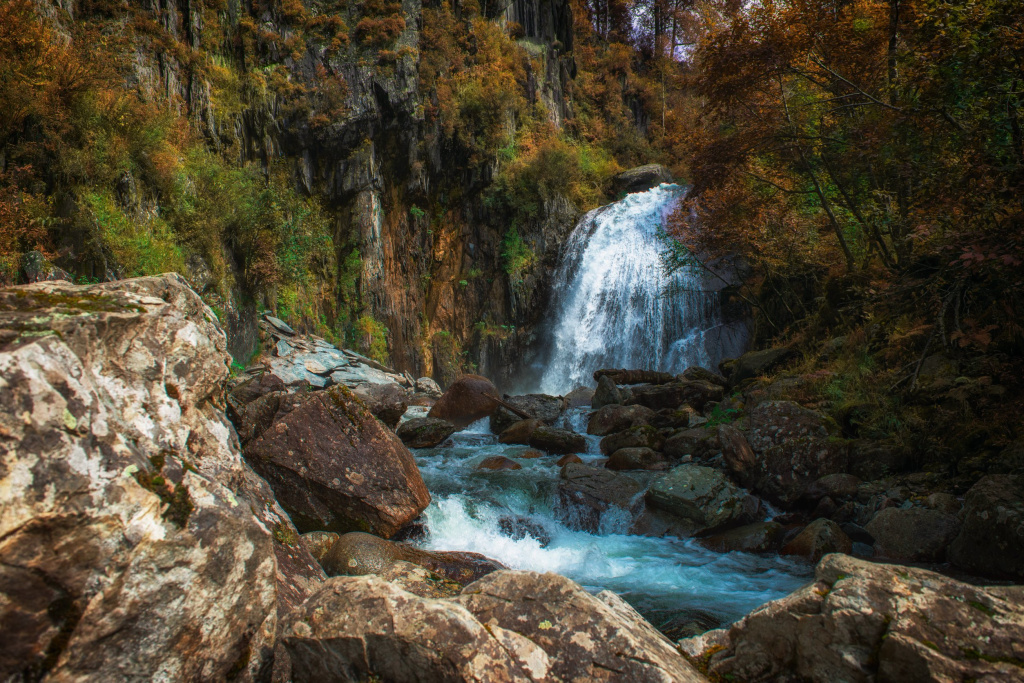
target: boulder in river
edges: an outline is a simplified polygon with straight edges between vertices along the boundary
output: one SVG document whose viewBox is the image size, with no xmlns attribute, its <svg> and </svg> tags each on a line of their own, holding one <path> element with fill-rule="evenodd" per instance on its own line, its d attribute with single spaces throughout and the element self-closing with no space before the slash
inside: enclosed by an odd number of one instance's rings
<svg viewBox="0 0 1024 683">
<path fill-rule="evenodd" d="M 544 423 L 537 419 L 531 419 L 516 421 L 499 434 L 499 443 L 508 444 L 529 445 L 530 438 L 535 430 L 544 425 Z"/>
<path fill-rule="evenodd" d="M 989 475 L 978 481 L 967 493 L 962 511 L 963 527 L 949 549 L 949 559 L 958 566 L 971 571 L 986 575 L 1024 580 L 1024 475 Z"/>
<path fill-rule="evenodd" d="M 578 408 L 591 406 L 596 391 L 587 387 L 577 387 L 564 396 L 566 409 Z"/>
<path fill-rule="evenodd" d="M 467 587 L 455 601 L 467 608 L 479 621 L 510 632 L 541 648 L 546 655 L 547 676 L 533 680 L 570 681 L 628 681 L 638 683 L 698 683 L 704 680 L 688 663 L 671 643 L 623 600 L 609 591 L 602 591 L 595 596 L 576 583 L 559 575 L 547 573 L 502 571 L 491 574 Z"/>
<path fill-rule="evenodd" d="M 412 455 L 396 435 L 383 427 L 343 385 L 325 391 L 291 395 L 283 398 L 280 414 L 274 425 L 245 448 L 245 458 L 272 486 L 277 498 L 301 531 L 321 530 L 343 532 L 365 528 L 387 538 L 417 516 L 429 503 L 430 497 Z"/>
<path fill-rule="evenodd" d="M 427 416 L 449 421 L 459 429 L 464 429 L 475 421 L 492 415 L 499 405 L 504 403 L 491 381 L 479 375 L 468 374 L 458 377 L 431 408 Z M 506 407 L 522 419 L 528 419 L 532 416 L 506 403 Z"/>
<path fill-rule="evenodd" d="M 554 424 L 565 410 L 565 400 L 561 397 L 542 394 L 528 394 L 516 396 L 508 396 L 504 398 L 505 403 L 518 409 L 532 419 L 536 419 L 549 426 Z M 499 406 L 490 417 L 490 429 L 495 434 L 500 434 L 515 423 L 525 419 L 519 414 L 515 414 L 505 407 Z"/>
<path fill-rule="evenodd" d="M 732 529 L 699 539 L 700 544 L 709 549 L 718 552 L 733 552 L 766 553 L 778 550 L 778 546 L 782 539 L 784 528 L 781 524 L 771 521 L 757 522 Z"/>
<path fill-rule="evenodd" d="M 834 521 L 827 519 L 817 519 L 806 527 L 782 548 L 781 554 L 800 556 L 812 562 L 816 562 L 826 554 L 835 552 L 849 554 L 852 550 L 852 541 Z"/>
<path fill-rule="evenodd" d="M 593 532 L 599 528 L 602 516 L 608 513 L 627 515 L 631 518 L 639 512 L 641 506 L 640 495 L 644 488 L 640 483 L 626 475 L 600 468 L 574 463 L 569 463 L 562 467 L 558 489 L 558 506 L 564 521 L 571 527 Z"/>
<path fill-rule="evenodd" d="M 646 494 L 648 505 L 694 522 L 697 526 L 696 531 L 712 531 L 755 521 L 760 509 L 760 502 L 732 483 L 719 471 L 712 468 L 695 465 L 685 464 L 674 468 L 668 473 L 654 480 Z"/>
<path fill-rule="evenodd" d="M 467 585 L 491 572 L 504 569 L 503 565 L 480 554 L 469 552 L 428 551 L 361 532 L 353 532 L 342 535 L 325 553 L 321 562 L 329 576 L 381 574 L 395 562 L 400 560 L 424 567 L 448 580 Z"/>
<path fill-rule="evenodd" d="M 611 405 L 620 405 L 624 403 L 626 399 L 626 393 L 618 387 L 611 377 L 603 375 L 597 379 L 597 387 L 591 401 L 592 408 L 596 410 Z"/>
<path fill-rule="evenodd" d="M 651 409 L 640 405 L 625 406 L 614 404 L 604 406 L 592 413 L 588 421 L 587 432 L 592 435 L 603 436 L 640 426 L 649 425 L 654 418 L 655 414 Z"/>
<path fill-rule="evenodd" d="M 960 530 L 960 523 L 956 517 L 934 510 L 916 507 L 907 509 L 892 507 L 880 511 L 864 528 L 875 540 L 875 554 L 882 558 L 903 562 L 940 562 L 945 560 L 947 549 Z"/>
<path fill-rule="evenodd" d="M 0 543 L 0 680 L 75 680 L 120 681 L 154 677 L 169 680 L 222 680 L 234 671 L 246 675 L 268 663 L 279 596 L 276 536 L 298 537 L 266 486 L 242 460 L 227 419 L 215 405 L 229 373 L 225 339 L 212 312 L 179 276 L 172 274 L 86 286 L 54 281 L 0 290 Z M 318 581 L 309 553 L 281 549 L 303 580 Z M 282 586 L 292 578 L 283 570 Z"/>
<path fill-rule="evenodd" d="M 529 445 L 534 448 L 553 454 L 563 454 L 586 451 L 586 439 L 581 435 L 571 431 L 547 426 L 540 426 L 530 434 Z"/>
<path fill-rule="evenodd" d="M 629 447 L 619 449 L 610 455 L 605 467 L 612 470 L 658 470 L 667 469 L 669 465 L 668 459 L 664 455 L 649 448 L 641 447 L 637 448 Z"/>
<path fill-rule="evenodd" d="M 569 464 L 575 463 L 578 464 L 582 464 L 583 462 L 579 455 L 572 453 L 561 456 L 556 462 L 557 467 L 563 467 Z"/>
<path fill-rule="evenodd" d="M 600 447 L 602 453 L 608 455 L 622 448 L 646 448 L 661 451 L 666 439 L 658 430 L 650 426 L 643 425 L 628 429 L 624 431 L 608 435 L 601 440 Z"/>
<path fill-rule="evenodd" d="M 400 425 L 397 431 L 397 435 L 408 448 L 432 448 L 441 444 L 450 436 L 457 431 L 456 426 L 446 420 L 428 417 L 413 418 Z"/>
<path fill-rule="evenodd" d="M 706 659 L 708 674 L 721 680 L 760 681 L 801 680 L 823 683 L 838 681 L 1020 681 L 1024 656 L 1024 587 L 984 587 L 969 585 L 923 569 L 866 562 L 841 554 L 829 554 L 817 565 L 814 582 L 781 599 L 766 604 L 731 626 L 723 637 L 708 640 L 716 649 L 697 653 L 697 659 Z"/>
</svg>

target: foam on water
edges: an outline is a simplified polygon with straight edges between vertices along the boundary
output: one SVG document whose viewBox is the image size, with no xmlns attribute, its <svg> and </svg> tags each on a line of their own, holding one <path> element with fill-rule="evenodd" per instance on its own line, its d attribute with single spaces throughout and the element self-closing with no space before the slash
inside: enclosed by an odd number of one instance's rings
<svg viewBox="0 0 1024 683">
<path fill-rule="evenodd" d="M 737 553 L 720 554 L 704 549 L 691 540 L 626 535 L 631 516 L 618 509 L 604 515 L 596 535 L 569 527 L 566 511 L 556 509 L 556 490 L 560 474 L 554 458 L 517 459 L 524 469 L 509 471 L 476 470 L 476 465 L 487 456 L 502 455 L 516 459 L 527 447 L 497 444 L 495 436 L 479 432 L 460 432 L 445 447 L 416 452 L 417 459 L 434 500 L 425 512 L 427 535 L 420 543 L 427 549 L 474 551 L 496 559 L 511 568 L 563 574 L 592 590 L 610 589 L 622 596 L 660 628 L 676 635 L 725 625 L 767 601 L 781 597 L 806 582 L 810 569 L 786 559 Z M 533 536 L 508 533 L 509 519 L 521 520 L 551 539 L 546 545 Z M 584 460 L 594 460 L 596 456 L 583 455 Z"/>
</svg>

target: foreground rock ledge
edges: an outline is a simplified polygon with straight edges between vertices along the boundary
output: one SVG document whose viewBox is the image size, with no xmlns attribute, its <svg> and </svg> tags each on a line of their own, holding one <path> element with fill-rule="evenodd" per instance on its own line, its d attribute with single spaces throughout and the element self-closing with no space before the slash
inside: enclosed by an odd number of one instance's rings
<svg viewBox="0 0 1024 683">
<path fill-rule="evenodd" d="M 681 644 L 706 663 L 708 673 L 723 680 L 784 681 L 905 683 L 912 681 L 1024 681 L 1024 586 L 975 587 L 923 569 L 870 563 L 840 554 L 827 555 L 816 568 L 816 581 L 786 597 L 763 606 L 725 631 L 713 631 Z"/>
<path fill-rule="evenodd" d="M 169 275 L 84 287 L 48 282 L 0 291 L 0 631 L 0 680 L 140 680 L 223 680 L 231 673 L 244 677 L 267 665 L 273 645 L 277 598 L 274 533 L 295 534 L 266 487 L 241 461 L 233 432 L 214 402 L 229 371 L 225 339 L 212 313 L 178 275 Z M 317 579 L 308 552 L 295 550 L 293 569 Z"/>
<path fill-rule="evenodd" d="M 639 683 L 696 683 L 704 680 L 667 640 L 621 599 L 606 590 L 595 597 L 564 576 L 499 570 L 468 586 L 452 601 L 421 598 L 373 576 L 333 578 L 288 619 L 282 635 L 292 663 L 291 676 L 296 683 L 307 681 L 360 681 L 377 679 L 394 683 L 436 681 L 476 681 L 496 683 L 511 681 L 629 681 Z"/>
</svg>

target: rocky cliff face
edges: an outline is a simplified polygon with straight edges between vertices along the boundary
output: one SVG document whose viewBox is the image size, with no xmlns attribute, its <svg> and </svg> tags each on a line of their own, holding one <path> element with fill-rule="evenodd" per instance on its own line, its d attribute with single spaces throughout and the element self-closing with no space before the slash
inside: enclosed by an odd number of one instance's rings
<svg viewBox="0 0 1024 683">
<path fill-rule="evenodd" d="M 70 34 L 77 23 L 101 17 L 103 29 L 126 41 L 126 85 L 148 101 L 180 111 L 213 148 L 287 175 L 286 183 L 321 202 L 333 231 L 332 281 L 317 283 L 327 304 L 305 322 L 333 326 L 345 315 L 367 315 L 385 327 L 391 365 L 402 371 L 448 379 L 467 364 L 501 378 L 520 346 L 528 341 L 548 295 L 548 273 L 579 210 L 565 197 L 554 192 L 516 229 L 531 257 L 513 278 L 507 272 L 504 240 L 510 228 L 509 215 L 484 200 L 500 164 L 452 136 L 441 117 L 424 113 L 446 105 L 423 75 L 425 11 L 469 23 L 469 39 L 457 47 L 468 55 L 475 52 L 472 8 L 424 5 L 418 0 L 397 3 L 231 2 L 221 5 L 203 0 L 145 0 L 138 9 L 102 8 L 69 0 L 41 0 L 36 4 L 55 25 Z M 541 107 L 554 127 L 573 116 L 566 93 L 574 76 L 572 12 L 566 0 L 516 0 L 497 13 L 482 9 L 480 20 L 503 27 L 518 40 L 523 75 L 514 85 L 529 107 Z M 230 353 L 244 362 L 257 348 L 256 311 L 261 307 L 278 310 L 280 295 L 259 287 L 241 253 L 243 237 L 228 234 L 223 247 L 228 272 L 222 273 L 201 250 L 187 255 L 187 280 L 224 314 Z M 163 197 L 145 182 L 140 171 L 127 168 L 118 182 L 117 201 L 132 215 L 160 215 Z M 62 253 L 81 258 L 88 250 L 88 230 L 61 234 Z M 100 280 L 116 277 L 119 268 L 104 257 L 89 271 Z M 512 112 L 507 123 L 511 136 L 517 126 Z"/>
</svg>

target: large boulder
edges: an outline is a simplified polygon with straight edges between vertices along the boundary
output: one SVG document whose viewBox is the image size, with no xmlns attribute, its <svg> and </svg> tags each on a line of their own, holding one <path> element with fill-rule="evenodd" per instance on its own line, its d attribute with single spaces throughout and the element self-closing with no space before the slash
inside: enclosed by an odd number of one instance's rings
<svg viewBox="0 0 1024 683">
<path fill-rule="evenodd" d="M 572 431 L 545 426 L 541 426 L 531 432 L 529 439 L 529 445 L 533 448 L 554 454 L 565 454 L 577 452 L 582 452 L 586 450 L 586 438 Z"/>
<path fill-rule="evenodd" d="M 0 631 L 0 680 L 223 680 L 230 674 L 246 676 L 268 663 L 279 596 L 276 536 L 298 538 L 267 486 L 242 462 L 229 422 L 216 406 L 229 373 L 225 339 L 211 311 L 178 275 L 168 275 L 81 287 L 59 281 L 0 290 Z M 319 579 L 309 553 L 281 545 L 282 558 L 295 560 L 289 567 L 313 584 Z"/>
<path fill-rule="evenodd" d="M 597 681 L 629 681 L 637 683 L 697 683 L 705 680 L 686 661 L 672 644 L 617 595 L 605 590 L 595 596 L 569 579 L 553 574 L 502 571 L 493 573 L 467 587 L 456 601 L 468 609 L 480 622 L 512 633 L 541 648 L 546 655 L 547 674 L 534 680 L 586 682 Z"/>
<path fill-rule="evenodd" d="M 880 557 L 901 562 L 940 562 L 945 560 L 947 549 L 960 530 L 960 522 L 954 516 L 935 510 L 920 508 L 905 509 L 892 507 L 881 510 L 864 528 L 875 540 L 875 554 Z"/>
<path fill-rule="evenodd" d="M 433 552 L 359 532 L 352 532 L 343 535 L 329 546 L 320 561 L 329 576 L 347 575 L 355 576 L 371 574 L 381 575 L 396 562 L 403 561 L 423 567 L 446 579 L 463 585 L 467 585 L 491 572 L 506 568 L 502 564 L 476 553 L 468 552 Z"/>
<path fill-rule="evenodd" d="M 614 196 L 618 197 L 626 194 L 645 191 L 659 186 L 664 183 L 672 183 L 674 179 L 671 172 L 665 167 L 659 164 L 648 164 L 629 169 L 613 177 L 611 181 L 611 189 Z"/>
<path fill-rule="evenodd" d="M 661 451 L 666 439 L 657 429 L 649 426 L 637 426 L 624 431 L 609 435 L 603 438 L 600 443 L 601 452 L 607 455 L 624 448 L 648 448 Z"/>
<path fill-rule="evenodd" d="M 431 408 L 428 414 L 429 417 L 447 420 L 461 430 L 480 419 L 491 416 L 502 402 L 494 385 L 484 377 L 470 374 L 458 378 L 444 393 Z M 532 416 L 520 414 L 520 419 L 527 419 Z"/>
<path fill-rule="evenodd" d="M 838 681 L 1009 681 L 1022 679 L 1020 662 L 1024 660 L 1024 587 L 975 587 L 923 569 L 871 563 L 840 554 L 827 555 L 816 568 L 814 582 L 786 597 L 763 606 L 733 625 L 724 638 L 710 639 L 716 650 L 696 654 L 707 661 L 709 674 L 716 679 L 757 682 L 797 680 L 827 683 Z"/>
<path fill-rule="evenodd" d="M 394 429 L 408 408 L 408 395 L 405 389 L 396 384 L 366 384 L 357 386 L 352 389 L 352 393 L 361 400 L 370 412 L 390 428 Z"/>
<path fill-rule="evenodd" d="M 602 519 L 606 514 L 634 516 L 639 513 L 642 503 L 640 494 L 645 489 L 640 483 L 628 476 L 604 469 L 576 463 L 567 463 L 561 470 L 558 490 L 558 510 L 563 520 L 571 527 L 595 533 L 599 529 Z"/>
<path fill-rule="evenodd" d="M 1024 580 L 1024 475 L 989 475 L 977 482 L 967 493 L 962 513 L 963 527 L 949 549 L 949 559 L 958 566 L 980 574 Z"/>
<path fill-rule="evenodd" d="M 677 467 L 654 481 L 646 495 L 648 505 L 691 521 L 698 525 L 696 531 L 712 531 L 755 521 L 760 508 L 759 501 L 732 483 L 720 471 L 707 467 L 685 464 Z"/>
<path fill-rule="evenodd" d="M 759 493 L 783 505 L 792 505 L 805 495 L 810 485 L 827 475 L 842 473 L 848 465 L 848 449 L 845 441 L 830 436 L 826 420 L 821 414 L 788 401 L 766 401 L 755 407 L 748 415 L 748 442 L 757 456 L 757 463 L 747 483 Z"/>
<path fill-rule="evenodd" d="M 400 425 L 397 431 L 397 435 L 408 448 L 432 448 L 441 444 L 450 436 L 457 431 L 456 426 L 450 422 L 438 418 L 426 417 L 410 419 Z"/>
<path fill-rule="evenodd" d="M 549 426 L 554 424 L 565 410 L 566 405 L 565 400 L 561 397 L 542 394 L 526 394 L 528 395 L 509 396 L 504 399 L 506 403 L 518 409 L 533 419 L 537 419 Z M 495 434 L 500 434 L 513 424 L 524 419 L 521 415 L 515 414 L 503 406 L 499 406 L 490 417 L 490 429 Z"/>
<path fill-rule="evenodd" d="M 654 418 L 655 414 L 650 408 L 638 405 L 625 406 L 613 404 L 603 406 L 591 414 L 588 422 L 587 431 L 591 435 L 603 436 L 640 426 L 649 425 Z"/>
<path fill-rule="evenodd" d="M 338 576 L 327 581 L 323 588 L 291 615 L 282 627 L 282 641 L 291 662 L 286 678 L 297 682 L 327 681 L 356 682 L 373 680 L 394 683 L 426 683 L 438 681 L 483 681 L 520 682 L 544 680 L 549 668 L 547 657 L 542 649 L 525 638 L 496 626 L 485 626 L 464 607 L 451 601 L 425 598 L 410 593 L 376 576 Z"/>
<path fill-rule="evenodd" d="M 321 530 L 343 532 L 364 529 L 388 538 L 417 516 L 429 503 L 430 497 L 412 455 L 398 437 L 374 418 L 345 386 L 337 386 L 325 391 L 290 395 L 282 399 L 280 414 L 273 426 L 246 447 L 245 458 L 272 486 L 279 502 L 287 510 L 298 528 L 303 531 Z"/>
</svg>

